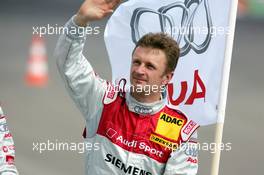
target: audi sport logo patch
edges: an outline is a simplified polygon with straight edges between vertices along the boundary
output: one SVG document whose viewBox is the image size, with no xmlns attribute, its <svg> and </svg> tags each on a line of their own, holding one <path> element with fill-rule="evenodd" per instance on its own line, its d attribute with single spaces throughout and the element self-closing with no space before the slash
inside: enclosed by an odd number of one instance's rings
<svg viewBox="0 0 264 175">
<path fill-rule="evenodd" d="M 183 127 L 186 122 L 186 120 L 179 118 L 178 118 L 174 116 L 170 116 L 170 115 L 163 112 L 162 112 L 158 120 L 157 126 L 155 130 L 155 134 L 156 133 L 170 139 L 174 140 L 178 140 L 178 139 L 180 135 L 181 128 Z"/>
</svg>

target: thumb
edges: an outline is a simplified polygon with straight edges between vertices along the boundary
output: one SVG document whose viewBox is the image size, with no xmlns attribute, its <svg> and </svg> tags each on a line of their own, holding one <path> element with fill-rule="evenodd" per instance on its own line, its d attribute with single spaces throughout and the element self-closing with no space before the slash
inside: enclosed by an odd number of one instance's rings
<svg viewBox="0 0 264 175">
<path fill-rule="evenodd" d="M 108 10 L 107 9 L 106 13 L 110 13 L 109 14 L 114 12 L 114 10 L 112 9 Z"/>
<path fill-rule="evenodd" d="M 112 10 L 109 10 L 105 11 L 105 16 L 108 15 L 112 14 L 114 11 L 115 10 L 110 9 Z"/>
</svg>

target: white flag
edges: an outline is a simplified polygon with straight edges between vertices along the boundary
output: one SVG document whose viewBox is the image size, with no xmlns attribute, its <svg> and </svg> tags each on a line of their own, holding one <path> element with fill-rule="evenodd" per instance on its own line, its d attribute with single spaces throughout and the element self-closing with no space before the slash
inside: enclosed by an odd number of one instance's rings
<svg viewBox="0 0 264 175">
<path fill-rule="evenodd" d="M 105 41 L 112 69 L 112 79 L 114 80 L 125 77 L 129 81 L 129 71 L 133 50 L 137 41 L 145 34 L 152 32 L 163 32 L 168 34 L 174 38 L 178 43 L 181 49 L 181 55 L 172 81 L 168 86 L 168 90 L 169 104 L 178 108 L 201 125 L 211 124 L 217 122 L 220 91 L 227 36 L 230 32 L 229 23 L 229 19 L 231 0 L 223 0 L 219 1 L 213 0 L 131 0 L 119 6 L 119 7 L 108 21 L 105 32 Z"/>
</svg>

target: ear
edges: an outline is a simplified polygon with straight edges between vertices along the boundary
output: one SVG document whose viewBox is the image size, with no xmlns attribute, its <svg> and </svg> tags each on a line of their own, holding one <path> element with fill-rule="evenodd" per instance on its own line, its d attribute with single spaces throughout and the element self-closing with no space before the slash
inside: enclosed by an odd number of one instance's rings
<svg viewBox="0 0 264 175">
<path fill-rule="evenodd" d="M 174 72 L 168 72 L 170 73 L 166 73 L 163 77 L 162 85 L 165 85 L 166 86 L 171 80 L 174 74 Z"/>
</svg>

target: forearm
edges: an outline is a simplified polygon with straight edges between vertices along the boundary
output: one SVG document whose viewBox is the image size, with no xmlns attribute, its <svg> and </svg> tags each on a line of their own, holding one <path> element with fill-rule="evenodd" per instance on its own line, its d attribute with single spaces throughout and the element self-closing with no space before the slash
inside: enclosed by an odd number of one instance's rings
<svg viewBox="0 0 264 175">
<path fill-rule="evenodd" d="M 96 111 L 102 107 L 102 101 L 104 94 L 107 89 L 107 85 L 106 81 L 103 81 L 98 77 L 95 74 L 92 67 L 83 54 L 83 50 L 86 36 L 85 37 L 85 33 L 77 33 L 80 31 L 84 32 L 83 27 L 86 27 L 88 22 L 92 21 L 99 20 L 111 13 L 115 7 L 119 4 L 120 0 L 112 0 L 108 1 L 102 0 L 85 0 L 77 13 L 77 15 L 67 22 L 65 26 L 66 28 L 66 33 L 61 35 L 58 41 L 55 51 L 55 56 L 57 60 L 57 65 L 60 73 L 66 85 L 66 89 L 67 89 L 70 95 L 86 119 L 91 119 Z M 68 32 L 72 30 L 76 32 Z M 81 30 L 78 29 L 82 28 Z"/>
<path fill-rule="evenodd" d="M 82 52 L 84 47 L 86 36 L 83 34 L 78 33 L 66 32 L 66 33 L 61 35 L 59 38 L 55 51 L 55 56 L 57 60 L 57 66 L 60 73 L 63 79 L 66 80 L 66 84 L 70 86 L 76 95 L 77 95 L 82 92 L 77 92 L 77 90 L 82 91 L 82 88 L 75 88 L 78 86 L 78 82 L 82 79 L 89 78 L 89 75 L 93 73 L 93 68 L 84 56 Z M 74 22 L 74 17 L 72 17 L 65 25 L 66 31 L 72 31 L 70 30 L 79 31 L 78 26 Z M 87 83 L 89 82 L 89 79 L 86 79 Z"/>
<path fill-rule="evenodd" d="M 76 104 L 79 109 L 82 113 L 85 118 L 89 118 L 96 108 L 94 106 L 99 104 L 102 100 L 106 87 L 106 83 L 99 80 L 95 75 L 93 68 L 83 54 L 83 50 L 86 36 L 82 34 L 67 32 L 69 33 L 62 34 L 59 39 L 55 51 L 55 56 L 57 60 L 57 66 L 66 86 L 67 91 Z M 77 32 L 78 26 L 74 22 L 74 17 L 67 22 L 65 26 L 69 31 L 74 28 Z"/>
</svg>

